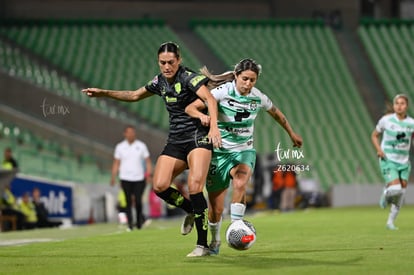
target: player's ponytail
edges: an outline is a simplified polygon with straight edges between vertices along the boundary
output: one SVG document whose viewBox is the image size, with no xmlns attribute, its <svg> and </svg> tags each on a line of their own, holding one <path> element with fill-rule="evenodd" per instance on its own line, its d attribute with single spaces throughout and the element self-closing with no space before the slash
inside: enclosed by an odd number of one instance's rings
<svg viewBox="0 0 414 275">
<path fill-rule="evenodd" d="M 219 75 L 214 75 L 208 70 L 206 66 L 204 66 L 204 67 L 200 69 L 201 74 L 205 75 L 209 80 L 209 83 L 208 81 L 207 86 L 210 90 L 219 86 L 227 82 L 230 82 L 234 80 L 235 78 L 234 72 L 232 71 L 228 71 L 223 73 Z"/>
<path fill-rule="evenodd" d="M 204 67 L 200 69 L 201 74 L 205 75 L 210 80 L 207 84 L 207 86 L 210 90 L 223 84 L 227 82 L 230 82 L 234 80 L 236 76 L 237 76 L 243 72 L 243 71 L 250 70 L 254 72 L 259 76 L 261 72 L 261 65 L 256 63 L 253 59 L 251 59 L 247 58 L 242 60 L 235 65 L 234 70 L 235 71 L 228 71 L 218 75 L 212 75 L 205 65 Z"/>
</svg>

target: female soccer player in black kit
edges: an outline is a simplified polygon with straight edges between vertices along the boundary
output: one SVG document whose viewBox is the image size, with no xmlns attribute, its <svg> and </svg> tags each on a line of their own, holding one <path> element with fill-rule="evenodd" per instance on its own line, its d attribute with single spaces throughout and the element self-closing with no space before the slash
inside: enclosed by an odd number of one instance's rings
<svg viewBox="0 0 414 275">
<path fill-rule="evenodd" d="M 178 45 L 172 42 L 166 42 L 159 47 L 158 54 L 158 62 L 161 73 L 156 76 L 146 85 L 134 91 L 117 91 L 94 88 L 88 88 L 81 91 L 92 97 L 107 97 L 124 101 L 138 101 L 153 95 L 161 96 L 169 113 L 169 133 L 167 143 L 157 160 L 153 178 L 153 188 L 157 195 L 168 203 L 181 208 L 188 213 L 181 228 L 181 232 L 184 236 L 189 233 L 195 223 L 197 231 L 197 244 L 195 249 L 186 256 L 191 257 L 208 256 L 207 233 L 208 213 L 207 202 L 202 194 L 211 159 L 213 147 L 221 147 L 221 137 L 217 125 L 217 103 L 206 86 L 209 79 L 203 75 L 196 73 L 181 65 L 181 57 Z M 210 128 L 202 126 L 199 119 L 192 118 L 185 113 L 185 107 L 199 98 L 207 102 L 211 119 Z M 180 192 L 170 186 L 173 179 L 187 168 L 189 169 L 188 180 L 190 200 L 186 199 Z"/>
</svg>

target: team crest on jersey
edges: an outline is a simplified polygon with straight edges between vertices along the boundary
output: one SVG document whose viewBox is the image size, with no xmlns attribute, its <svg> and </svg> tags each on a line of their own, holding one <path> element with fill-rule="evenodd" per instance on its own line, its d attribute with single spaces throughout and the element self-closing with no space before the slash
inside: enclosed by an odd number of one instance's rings
<svg viewBox="0 0 414 275">
<path fill-rule="evenodd" d="M 249 109 L 253 111 L 255 111 L 257 108 L 257 102 L 256 101 L 252 101 L 250 104 L 250 108 Z"/>
<path fill-rule="evenodd" d="M 177 82 L 179 83 L 177 83 L 174 85 L 175 91 L 179 94 L 181 91 L 181 83 Z"/>
</svg>

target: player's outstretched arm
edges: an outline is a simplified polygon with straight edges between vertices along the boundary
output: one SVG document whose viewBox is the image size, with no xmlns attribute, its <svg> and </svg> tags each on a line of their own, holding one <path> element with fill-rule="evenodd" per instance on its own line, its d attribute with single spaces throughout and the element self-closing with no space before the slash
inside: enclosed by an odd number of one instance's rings
<svg viewBox="0 0 414 275">
<path fill-rule="evenodd" d="M 144 88 L 146 87 L 142 87 L 134 91 L 124 91 L 108 90 L 97 88 L 86 88 L 81 91 L 90 97 L 106 97 L 111 98 L 122 101 L 138 101 L 150 96 L 154 94 L 149 92 Z"/>
<path fill-rule="evenodd" d="M 279 109 L 274 106 L 272 106 L 272 108 L 267 111 L 285 130 L 289 135 L 293 143 L 294 148 L 295 147 L 301 147 L 303 142 L 302 137 L 293 131 L 292 127 L 291 126 L 285 116 Z"/>
</svg>

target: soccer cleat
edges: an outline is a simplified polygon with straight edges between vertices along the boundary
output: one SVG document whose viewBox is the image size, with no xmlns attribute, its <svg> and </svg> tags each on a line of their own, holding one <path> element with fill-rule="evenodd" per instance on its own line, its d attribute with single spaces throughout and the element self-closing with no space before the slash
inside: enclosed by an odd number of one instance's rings
<svg viewBox="0 0 414 275">
<path fill-rule="evenodd" d="M 208 256 L 210 255 L 209 250 L 208 248 L 200 245 L 196 245 L 196 247 L 192 252 L 187 255 L 187 257 L 197 257 Z"/>
<path fill-rule="evenodd" d="M 142 228 L 145 228 L 149 226 L 152 222 L 152 220 L 150 219 L 146 219 L 144 223 L 142 224 Z"/>
<path fill-rule="evenodd" d="M 387 224 L 386 227 L 386 229 L 391 230 L 397 230 L 400 229 L 393 224 Z"/>
<path fill-rule="evenodd" d="M 209 254 L 212 255 L 218 255 L 219 253 L 221 242 L 219 241 L 212 241 L 209 246 Z"/>
<path fill-rule="evenodd" d="M 385 209 L 387 206 L 387 200 L 386 195 L 387 194 L 383 193 L 380 198 L 379 204 L 382 209 Z"/>
<path fill-rule="evenodd" d="M 181 226 L 181 233 L 182 235 L 186 235 L 190 233 L 192 230 L 194 225 L 195 215 L 191 213 L 192 214 L 187 214 Z"/>
</svg>

